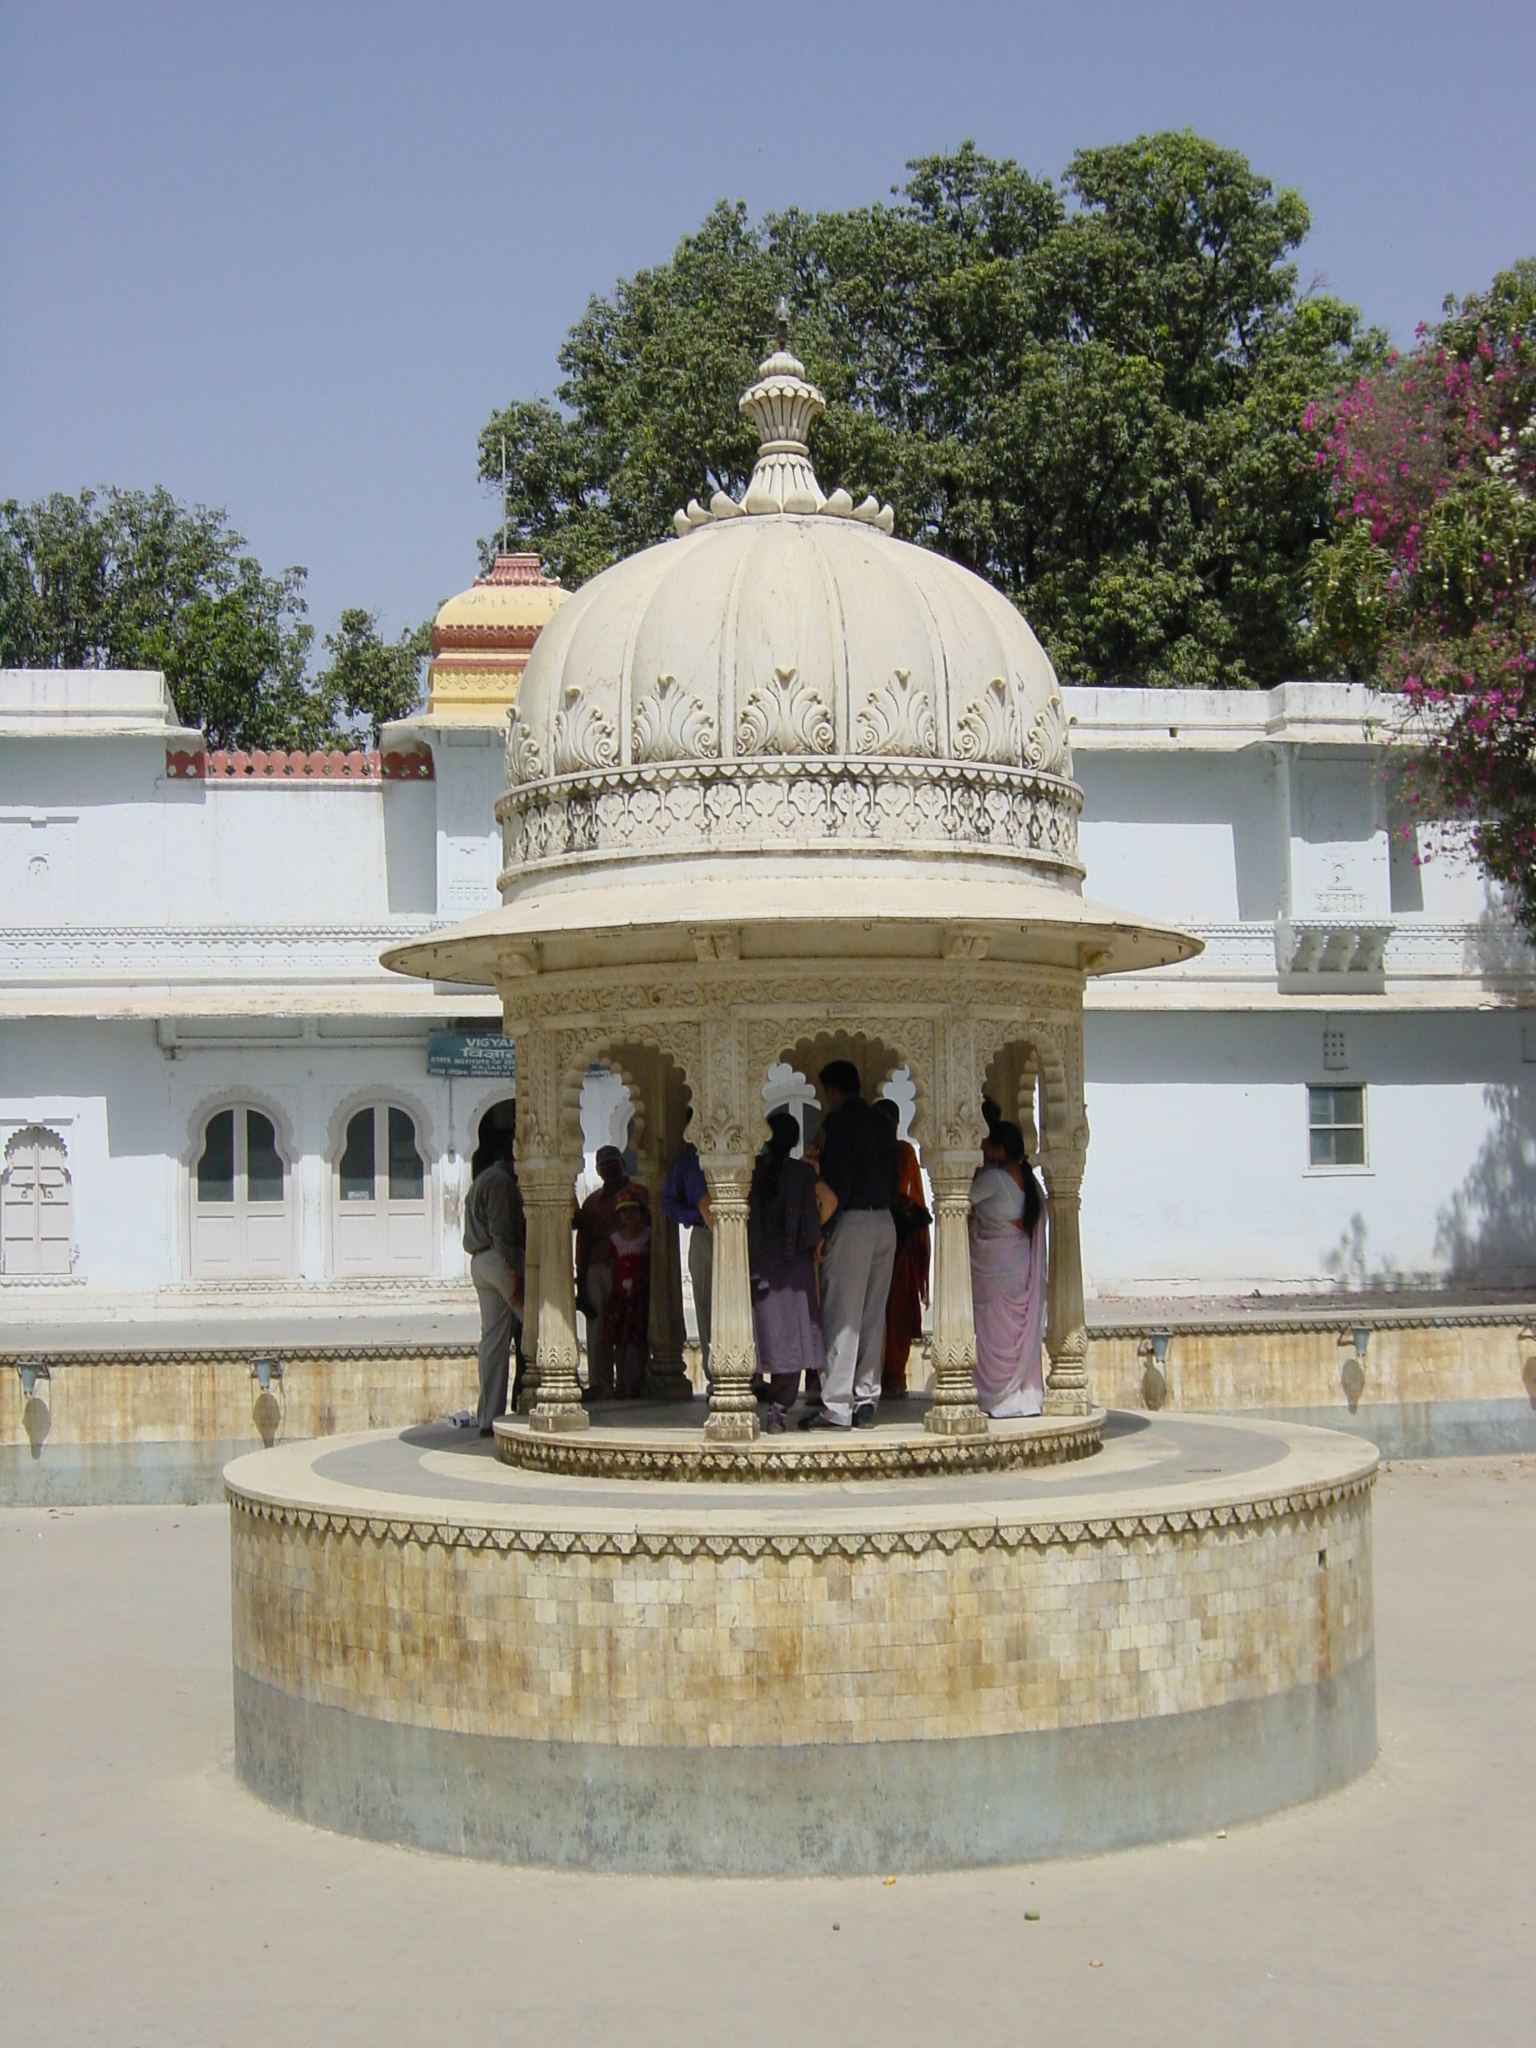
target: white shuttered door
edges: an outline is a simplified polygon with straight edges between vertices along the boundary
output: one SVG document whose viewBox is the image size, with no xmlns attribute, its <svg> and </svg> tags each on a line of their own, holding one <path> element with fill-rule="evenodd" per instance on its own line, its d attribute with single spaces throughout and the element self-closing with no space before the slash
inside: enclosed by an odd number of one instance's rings
<svg viewBox="0 0 1536 2048">
<path fill-rule="evenodd" d="M 70 1273 L 73 1259 L 72 1191 L 63 1142 L 54 1132 L 32 1128 L 18 1132 L 6 1148 L 0 1198 L 0 1269 L 12 1276 L 62 1276 Z"/>
</svg>

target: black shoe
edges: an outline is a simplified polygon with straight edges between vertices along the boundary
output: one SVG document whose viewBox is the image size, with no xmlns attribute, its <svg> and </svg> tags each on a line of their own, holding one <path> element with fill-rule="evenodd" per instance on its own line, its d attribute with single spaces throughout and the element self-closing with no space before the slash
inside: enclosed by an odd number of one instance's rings
<svg viewBox="0 0 1536 2048">
<path fill-rule="evenodd" d="M 852 1418 L 853 1426 L 857 1428 L 869 1428 L 875 1425 L 877 1413 L 876 1402 L 866 1401 L 855 1405 Z"/>
<path fill-rule="evenodd" d="M 491 1438 L 494 1433 L 493 1425 L 488 1424 L 478 1428 L 478 1434 L 481 1439 Z"/>
<path fill-rule="evenodd" d="M 846 1426 L 838 1424 L 826 1412 L 823 1408 L 818 1407 L 800 1420 L 799 1427 L 802 1431 L 832 1431 L 842 1434 Z"/>
</svg>

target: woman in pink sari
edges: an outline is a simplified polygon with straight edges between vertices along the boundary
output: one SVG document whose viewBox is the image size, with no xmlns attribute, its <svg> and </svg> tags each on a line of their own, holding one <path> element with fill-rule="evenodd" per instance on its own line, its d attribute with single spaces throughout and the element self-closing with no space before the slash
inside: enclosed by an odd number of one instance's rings
<svg viewBox="0 0 1536 2048">
<path fill-rule="evenodd" d="M 969 1234 L 977 1356 L 975 1377 L 978 1403 L 986 1414 L 1001 1419 L 1039 1415 L 1043 1402 L 1042 1341 L 1046 1296 L 1046 1238 L 1043 1197 L 1026 1160 L 1020 1127 L 1001 1120 L 992 1127 L 982 1148 L 984 1164 L 972 1180 Z"/>
</svg>

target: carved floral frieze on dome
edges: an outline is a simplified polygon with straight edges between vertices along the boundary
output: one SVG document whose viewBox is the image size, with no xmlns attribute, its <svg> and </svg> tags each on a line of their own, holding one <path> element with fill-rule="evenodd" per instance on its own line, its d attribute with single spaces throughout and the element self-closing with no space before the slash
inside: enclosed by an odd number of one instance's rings
<svg viewBox="0 0 1536 2048">
<path fill-rule="evenodd" d="M 961 760 L 1015 766 L 1021 761 L 1021 752 L 1017 715 L 1012 696 L 1004 679 L 994 676 L 981 693 L 956 720 L 955 753 Z"/>
<path fill-rule="evenodd" d="M 1070 777 L 1072 770 L 1066 710 L 1059 695 L 1054 695 L 1036 714 L 1025 740 L 1023 757 L 1026 766 L 1046 772 Z"/>
<path fill-rule="evenodd" d="M 896 668 L 887 682 L 870 699 L 858 715 L 857 725 L 861 752 L 895 758 L 934 757 L 938 752 L 937 728 L 930 694 L 912 682 L 910 671 Z"/>
<path fill-rule="evenodd" d="M 737 751 L 744 755 L 778 755 L 831 754 L 837 741 L 831 708 L 816 686 L 801 679 L 795 667 L 777 667 L 771 679 L 751 690 L 738 720 Z"/>
<path fill-rule="evenodd" d="M 719 743 L 715 720 L 695 694 L 678 684 L 674 674 L 659 674 L 654 690 L 637 701 L 634 712 L 631 737 L 632 757 L 637 764 L 713 759 L 718 755 Z"/>
<path fill-rule="evenodd" d="M 618 760 L 618 737 L 612 722 L 602 708 L 587 697 L 577 685 L 568 685 L 564 691 L 562 702 L 553 722 L 552 741 L 553 771 L 558 775 L 611 766 Z"/>
<path fill-rule="evenodd" d="M 515 786 L 539 780 L 543 775 L 542 754 L 537 740 L 518 708 L 513 709 L 509 722 L 505 756 L 506 779 L 509 786 Z"/>
</svg>

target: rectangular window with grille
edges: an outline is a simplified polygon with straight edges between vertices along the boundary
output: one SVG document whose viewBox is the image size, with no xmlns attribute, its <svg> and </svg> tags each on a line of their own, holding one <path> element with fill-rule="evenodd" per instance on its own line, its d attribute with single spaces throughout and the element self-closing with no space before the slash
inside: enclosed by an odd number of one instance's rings
<svg viewBox="0 0 1536 2048">
<path fill-rule="evenodd" d="M 1309 1161 L 1313 1168 L 1361 1167 L 1366 1164 L 1365 1094 L 1364 1087 L 1311 1086 L 1308 1090 L 1309 1129 Z"/>
</svg>

